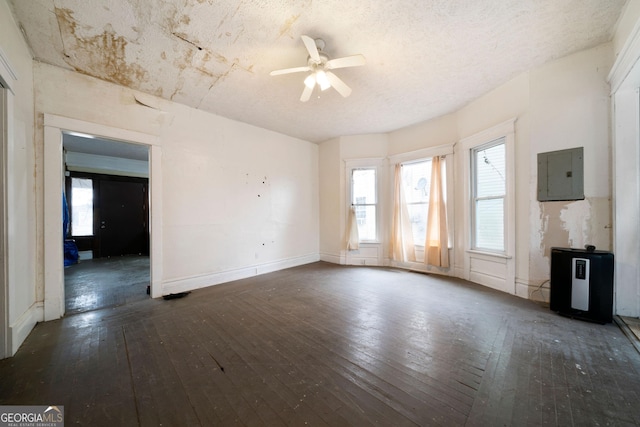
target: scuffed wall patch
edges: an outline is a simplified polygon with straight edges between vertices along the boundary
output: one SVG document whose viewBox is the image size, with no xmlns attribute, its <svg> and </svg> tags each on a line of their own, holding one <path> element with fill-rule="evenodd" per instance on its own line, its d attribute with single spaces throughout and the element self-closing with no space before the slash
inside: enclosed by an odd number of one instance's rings
<svg viewBox="0 0 640 427">
<path fill-rule="evenodd" d="M 544 203 L 539 203 L 540 207 L 541 228 L 540 233 L 540 248 L 542 257 L 549 257 L 551 247 L 567 247 L 570 238 L 570 234 L 565 228 L 561 218 L 561 212 L 566 206 L 567 202 L 546 202 Z"/>
<path fill-rule="evenodd" d="M 538 250 L 531 253 L 531 266 L 530 277 L 535 278 L 548 277 L 550 253 L 552 247 L 584 248 L 585 244 L 594 245 L 600 250 L 611 250 L 611 206 L 609 198 L 586 198 L 585 200 L 577 201 L 546 202 L 538 203 L 539 211 L 539 223 L 540 227 L 536 232 L 538 239 Z"/>
<path fill-rule="evenodd" d="M 568 236 L 567 245 L 574 248 L 583 248 L 590 238 L 588 233 L 590 228 L 589 223 L 591 219 L 591 205 L 589 200 L 582 200 L 566 204 L 560 213 L 560 219 L 563 229 L 567 232 Z"/>
</svg>

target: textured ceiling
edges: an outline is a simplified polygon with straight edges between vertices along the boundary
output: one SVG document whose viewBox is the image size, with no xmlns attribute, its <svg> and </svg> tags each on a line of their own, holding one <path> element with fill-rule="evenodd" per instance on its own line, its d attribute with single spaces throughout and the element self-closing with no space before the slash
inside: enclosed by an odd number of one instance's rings
<svg viewBox="0 0 640 427">
<path fill-rule="evenodd" d="M 452 112 L 520 73 L 554 59 L 609 41 L 626 0 L 422 0 L 346 1 L 342 0 L 302 1 L 250 0 L 9 0 L 37 60 L 76 71 L 226 117 L 315 142 L 343 135 L 387 132 Z M 326 40 L 325 51 L 333 58 L 361 53 L 367 58 L 366 66 L 334 70 L 354 92 L 344 99 L 333 89 L 314 94 L 308 103 L 299 102 L 305 73 L 269 77 L 271 70 L 306 65 L 307 54 L 299 36 L 303 34 Z"/>
</svg>

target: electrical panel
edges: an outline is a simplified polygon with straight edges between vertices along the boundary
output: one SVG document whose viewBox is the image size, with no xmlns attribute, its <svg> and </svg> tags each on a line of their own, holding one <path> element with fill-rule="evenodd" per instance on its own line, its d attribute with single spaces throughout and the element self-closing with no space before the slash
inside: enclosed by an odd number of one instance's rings
<svg viewBox="0 0 640 427">
<path fill-rule="evenodd" d="M 583 147 L 538 154 L 538 201 L 557 201 L 580 200 L 584 200 L 584 190 Z"/>
</svg>

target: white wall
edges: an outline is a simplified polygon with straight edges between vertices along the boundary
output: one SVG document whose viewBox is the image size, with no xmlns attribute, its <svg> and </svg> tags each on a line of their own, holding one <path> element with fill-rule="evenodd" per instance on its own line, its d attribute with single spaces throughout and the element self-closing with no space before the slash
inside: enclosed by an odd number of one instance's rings
<svg viewBox="0 0 640 427">
<path fill-rule="evenodd" d="M 343 219 L 344 213 L 341 195 L 344 194 L 344 189 L 340 153 L 340 137 L 319 144 L 319 170 L 320 192 L 320 256 L 322 260 L 340 264 L 342 246 L 345 238 Z"/>
<path fill-rule="evenodd" d="M 34 79 L 36 83 L 36 112 L 40 118 L 45 113 L 155 135 L 162 153 L 159 171 L 161 175 L 162 211 L 157 213 L 152 206 L 152 217 L 160 215 L 162 219 L 161 245 L 162 260 L 151 260 L 162 263 L 159 295 L 179 292 L 317 260 L 319 244 L 318 147 L 314 144 L 139 93 L 76 73 L 37 62 L 34 66 Z M 35 133 L 38 158 L 36 171 L 39 177 L 47 166 L 43 157 L 45 140 L 40 119 Z M 37 244 L 43 247 L 45 236 L 39 231 Z M 44 183 L 40 179 L 35 186 L 41 195 Z M 139 105 L 135 98 L 150 106 Z M 41 280 L 39 289 L 43 288 L 46 284 Z"/>
<path fill-rule="evenodd" d="M 450 114 L 395 131 L 389 134 L 389 156 L 416 151 L 424 148 L 447 144 L 455 144 L 460 138 L 458 133 L 457 118 L 457 114 Z"/>
<path fill-rule="evenodd" d="M 8 142 L 6 163 L 8 240 L 7 257 L 8 281 L 8 353 L 14 354 L 29 332 L 42 315 L 42 306 L 36 303 L 35 278 L 36 264 L 35 223 L 37 214 L 35 210 L 33 128 L 34 119 L 33 104 L 33 86 L 32 63 L 30 53 L 13 18 L 7 2 L 3 0 L 0 4 L 0 48 L 2 52 L 2 61 L 0 61 L 0 76 L 10 86 L 8 116 Z"/>
<path fill-rule="evenodd" d="M 613 62 L 612 48 L 609 43 L 601 46 L 560 59 L 531 72 L 531 155 L 530 162 L 531 174 L 530 193 L 532 197 L 530 247 L 530 276 L 533 283 L 538 283 L 549 277 L 549 264 L 550 248 L 554 246 L 582 248 L 587 244 L 591 244 L 602 250 L 611 250 L 611 201 L 610 110 L 609 87 L 606 79 Z M 566 149 L 584 146 L 584 186 L 585 200 L 566 202 L 536 202 L 537 153 Z"/>
<path fill-rule="evenodd" d="M 549 250 L 550 246 L 579 247 L 589 243 L 606 250 L 611 249 L 609 112 L 607 74 L 613 62 L 612 43 L 574 54 L 521 74 L 454 113 L 388 134 L 387 157 L 426 148 L 453 143 L 515 117 L 515 208 L 515 256 L 513 260 L 515 277 L 505 288 L 522 297 L 548 300 L 548 291 L 533 292 L 549 278 Z M 537 203 L 537 153 L 581 146 L 585 148 L 585 202 Z M 462 158 L 459 144 L 455 146 L 456 172 L 454 182 L 456 191 L 453 206 L 455 217 L 454 259 L 456 275 L 465 278 L 463 267 L 466 254 L 465 217 L 462 207 L 465 202 L 462 189 L 465 184 L 461 169 L 468 166 L 460 163 Z M 335 163 L 355 154 L 348 151 L 349 139 L 343 139 L 320 145 L 321 154 L 326 152 L 331 168 L 321 162 L 321 177 L 335 173 Z M 376 157 L 384 154 L 380 145 L 366 146 L 357 141 L 353 148 L 359 157 Z M 339 209 L 337 200 L 333 200 L 332 216 L 346 215 L 346 205 Z M 339 247 L 328 238 L 323 241 L 323 247 Z M 323 201 L 343 196 L 323 195 Z M 331 230 L 325 229 L 324 222 L 320 232 L 330 234 Z M 386 249 L 389 240 L 384 240 L 381 246 Z M 335 145 L 340 144 L 340 155 Z"/>
</svg>

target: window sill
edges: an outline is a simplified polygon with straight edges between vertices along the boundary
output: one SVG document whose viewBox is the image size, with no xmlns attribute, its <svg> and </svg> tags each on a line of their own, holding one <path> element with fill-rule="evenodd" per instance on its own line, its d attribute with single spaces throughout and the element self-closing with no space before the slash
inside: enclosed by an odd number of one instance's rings
<svg viewBox="0 0 640 427">
<path fill-rule="evenodd" d="M 498 258 L 505 259 L 512 259 L 512 256 L 502 253 L 484 251 L 471 249 L 469 249 L 465 252 L 472 254 Z"/>
</svg>

